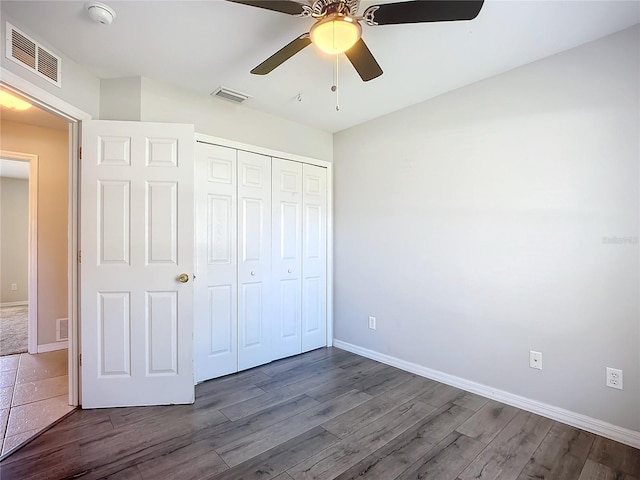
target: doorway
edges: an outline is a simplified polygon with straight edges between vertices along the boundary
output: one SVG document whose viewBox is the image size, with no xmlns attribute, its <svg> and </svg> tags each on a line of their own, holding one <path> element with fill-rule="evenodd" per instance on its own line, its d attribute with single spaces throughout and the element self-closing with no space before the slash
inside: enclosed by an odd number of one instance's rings
<svg viewBox="0 0 640 480">
<path fill-rule="evenodd" d="M 8 295 L 2 288 L 0 343 L 8 348 L 0 358 L 0 458 L 4 457 L 72 411 L 69 390 L 68 334 L 69 278 L 68 259 L 69 249 L 69 122 L 27 102 L 22 110 L 2 105 L 1 153 L 8 168 L 28 166 L 27 179 L 2 179 L 2 227 L 8 218 L 24 212 L 25 185 L 27 192 L 27 218 L 8 229 L 10 241 L 6 246 L 4 235 L 2 252 L 3 276 L 2 282 L 7 284 Z M 4 266 L 24 257 L 28 258 L 16 272 L 5 278 Z M 27 242 L 17 240 L 25 235 L 21 227 L 27 226 Z M 29 320 L 26 326 L 20 313 L 28 315 Z M 26 264 L 26 275 L 20 276 Z M 12 94 L 25 103 L 25 98 Z M 13 298 L 11 292 L 22 294 Z"/>
<path fill-rule="evenodd" d="M 4 279 L 0 288 L 0 324 L 2 331 L 0 338 L 0 356 L 28 352 L 33 354 L 37 353 L 37 251 L 38 171 L 38 156 L 28 153 L 0 150 L 0 237 L 0 259 L 2 259 L 0 277 Z"/>
</svg>

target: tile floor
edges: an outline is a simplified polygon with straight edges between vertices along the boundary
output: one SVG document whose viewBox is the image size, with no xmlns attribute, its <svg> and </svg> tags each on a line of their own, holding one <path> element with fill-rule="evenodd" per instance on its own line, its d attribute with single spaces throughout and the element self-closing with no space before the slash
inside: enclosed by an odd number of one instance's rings
<svg viewBox="0 0 640 480">
<path fill-rule="evenodd" d="M 67 349 L 35 355 L 23 354 L 0 357 L 0 455 L 4 455 L 75 408 L 68 405 L 68 384 Z"/>
</svg>

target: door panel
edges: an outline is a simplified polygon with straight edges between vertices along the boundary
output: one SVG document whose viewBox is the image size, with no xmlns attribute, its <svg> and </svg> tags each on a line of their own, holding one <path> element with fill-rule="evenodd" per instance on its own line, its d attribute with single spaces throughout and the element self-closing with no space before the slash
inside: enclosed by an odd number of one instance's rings
<svg viewBox="0 0 640 480">
<path fill-rule="evenodd" d="M 237 217 L 236 150 L 202 143 L 198 143 L 196 147 L 197 217 L 197 246 L 198 254 L 195 313 L 196 334 L 195 339 L 195 358 L 196 380 L 201 381 L 235 372 L 238 368 L 237 355 L 237 238 L 236 233 Z"/>
<path fill-rule="evenodd" d="M 326 283 L 327 241 L 327 173 L 325 168 L 303 164 L 303 237 L 303 256 L 302 343 L 302 352 L 318 348 L 326 345 L 326 311 L 327 289 Z"/>
<path fill-rule="evenodd" d="M 238 233 L 241 253 L 238 263 L 238 333 L 239 337 L 238 354 L 238 369 L 242 370 L 266 363 L 273 359 L 273 352 L 270 339 L 270 331 L 273 314 L 271 296 L 271 239 L 269 234 L 271 214 L 271 158 L 261 155 L 238 150 L 237 155 L 239 180 L 238 185 L 238 200 L 241 206 L 238 213 Z"/>
<path fill-rule="evenodd" d="M 272 225 L 272 273 L 274 293 L 272 340 L 275 359 L 301 353 L 302 263 L 302 163 L 274 158 L 272 162 L 272 196 L 273 202 Z"/>
<path fill-rule="evenodd" d="M 193 284 L 176 282 L 182 272 L 191 276 L 194 267 L 193 236 L 193 127 L 189 125 L 102 121 L 83 121 L 81 244 L 82 255 L 81 270 L 82 404 L 84 408 L 182 403 L 194 402 L 193 353 Z"/>
</svg>

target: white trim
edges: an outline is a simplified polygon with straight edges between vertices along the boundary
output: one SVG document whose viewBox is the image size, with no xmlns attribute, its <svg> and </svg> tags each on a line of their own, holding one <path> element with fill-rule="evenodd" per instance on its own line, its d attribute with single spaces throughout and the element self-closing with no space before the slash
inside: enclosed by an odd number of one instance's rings
<svg viewBox="0 0 640 480">
<path fill-rule="evenodd" d="M 68 347 L 68 341 L 64 341 L 60 342 L 57 342 L 39 345 L 38 344 L 37 354 L 50 352 L 69 348 Z"/>
<path fill-rule="evenodd" d="M 0 73 L 0 83 L 8 89 L 25 96 L 39 106 L 60 116 L 70 121 L 90 120 L 92 117 L 87 113 L 66 102 L 58 97 L 29 82 L 20 76 L 2 67 Z"/>
<path fill-rule="evenodd" d="M 68 340 L 69 347 L 68 352 L 69 380 L 68 384 L 69 404 L 73 406 L 80 406 L 80 369 L 79 360 L 81 348 L 80 341 L 80 317 L 78 311 L 79 294 L 80 290 L 79 283 L 79 266 L 78 261 L 79 241 L 79 203 L 78 199 L 79 185 L 79 175 L 80 125 L 76 122 L 71 122 L 69 126 L 69 153 L 70 159 L 69 163 L 68 216 L 68 289 L 70 293 L 68 299 L 67 316 L 69 320 L 68 329 Z"/>
<path fill-rule="evenodd" d="M 206 143 L 235 149 L 268 156 L 310 164 L 327 168 L 331 165 L 331 162 L 326 161 L 280 151 L 243 143 L 204 134 L 195 133 L 196 142 Z"/>
<path fill-rule="evenodd" d="M 4 307 L 23 306 L 28 305 L 28 301 L 18 301 L 14 302 L 8 302 L 0 303 L 0 307 Z"/>
<path fill-rule="evenodd" d="M 28 301 L 29 308 L 28 315 L 28 352 L 32 354 L 37 353 L 38 324 L 37 320 L 38 316 L 38 291 L 37 287 L 38 269 L 38 236 L 37 232 L 38 220 L 38 155 L 4 150 L 0 150 L 0 157 L 29 163 L 28 194 Z"/>
<path fill-rule="evenodd" d="M 635 431 L 618 426 L 584 415 L 541 402 L 517 395 L 435 370 L 391 356 L 383 354 L 339 340 L 334 339 L 333 345 L 338 348 L 393 366 L 412 373 L 492 399 L 593 433 L 640 449 L 640 432 Z"/>
<path fill-rule="evenodd" d="M 0 84 L 5 88 L 26 97 L 32 103 L 71 122 L 69 126 L 69 191 L 68 222 L 69 226 L 68 259 L 68 272 L 69 276 L 68 295 L 68 317 L 70 322 L 69 327 L 68 351 L 69 405 L 78 406 L 80 402 L 80 375 L 79 356 L 81 349 L 79 332 L 80 332 L 78 307 L 79 295 L 78 268 L 78 219 L 79 205 L 78 201 L 79 179 L 79 150 L 81 137 L 79 121 L 92 119 L 91 115 L 26 80 L 20 76 L 4 68 L 0 68 Z"/>
<path fill-rule="evenodd" d="M 327 309 L 326 307 L 327 335 L 327 347 L 333 346 L 333 166 L 331 162 L 326 162 L 327 174 L 327 245 L 326 276 L 327 288 L 326 293 Z"/>
</svg>

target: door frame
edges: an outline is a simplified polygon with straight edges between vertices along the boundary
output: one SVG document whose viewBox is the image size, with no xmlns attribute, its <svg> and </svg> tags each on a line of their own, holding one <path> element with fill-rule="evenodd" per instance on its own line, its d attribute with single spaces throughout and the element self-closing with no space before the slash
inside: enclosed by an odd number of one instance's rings
<svg viewBox="0 0 640 480">
<path fill-rule="evenodd" d="M 35 105 L 51 113 L 69 121 L 69 158 L 68 221 L 68 308 L 69 328 L 68 351 L 69 404 L 75 406 L 80 405 L 80 355 L 78 302 L 79 298 L 78 264 L 79 228 L 78 222 L 79 218 L 79 183 L 78 179 L 79 171 L 81 122 L 93 118 L 89 114 L 68 103 L 57 96 L 37 86 L 5 68 L 0 68 L 0 85 L 26 98 Z"/>
<path fill-rule="evenodd" d="M 327 169 L 327 281 L 327 323 L 326 344 L 328 347 L 333 346 L 333 164 L 330 162 L 300 155 L 274 150 L 205 134 L 195 133 L 195 142 L 211 144 L 264 155 L 323 167 Z M 198 198 L 197 183 L 196 181 L 196 198 Z M 198 168 L 196 164 L 194 171 Z"/>
<path fill-rule="evenodd" d="M 36 354 L 38 349 L 38 330 L 37 326 L 38 294 L 37 284 L 38 260 L 37 214 L 38 210 L 38 156 L 31 153 L 0 150 L 0 157 L 10 160 L 29 162 L 28 193 L 28 301 L 28 353 L 32 354 Z"/>
</svg>

